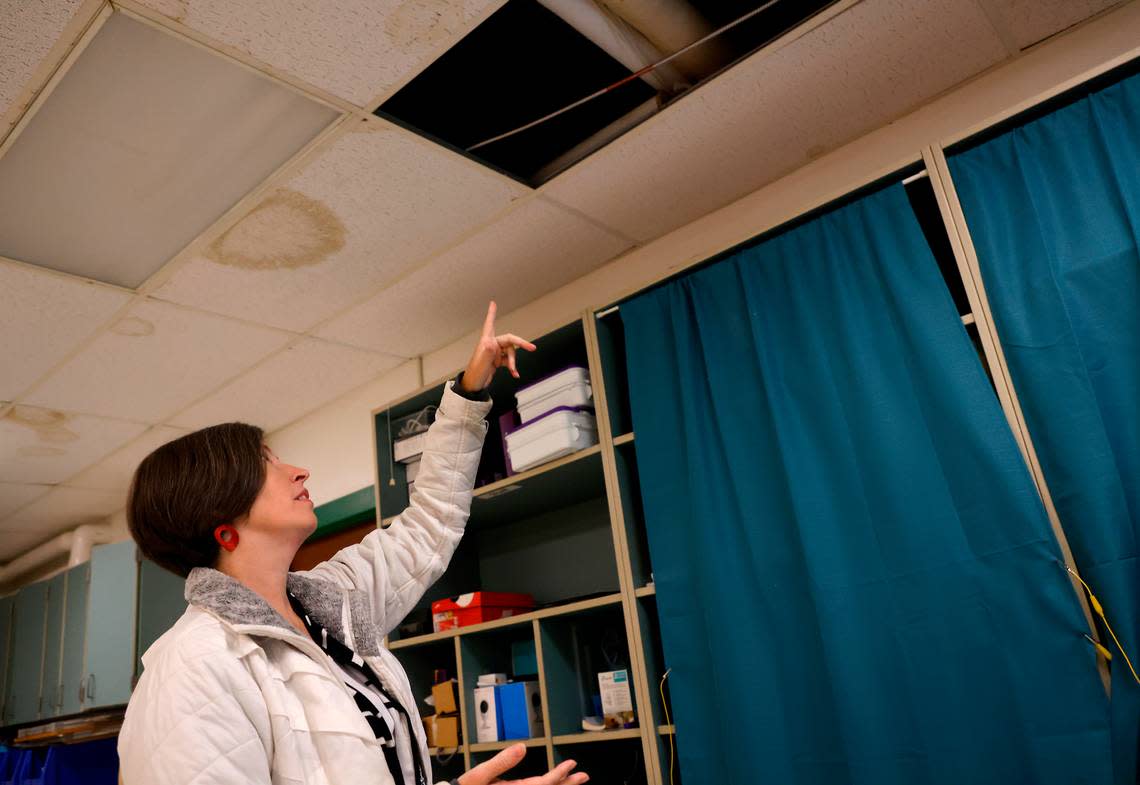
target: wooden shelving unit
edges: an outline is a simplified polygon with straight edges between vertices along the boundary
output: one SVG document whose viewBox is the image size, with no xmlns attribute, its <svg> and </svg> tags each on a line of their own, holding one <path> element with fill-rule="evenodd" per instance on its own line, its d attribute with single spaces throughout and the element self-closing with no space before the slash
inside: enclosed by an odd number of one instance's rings
<svg viewBox="0 0 1140 785">
<path fill-rule="evenodd" d="M 533 640 L 545 735 L 523 741 L 531 751 L 513 777 L 542 773 L 562 760 L 574 758 L 586 772 L 593 763 L 599 776 L 609 772 L 611 759 L 633 767 L 632 782 L 662 785 L 662 755 L 668 768 L 669 744 L 659 725 L 665 721 L 658 693 L 661 665 L 655 597 L 636 474 L 636 454 L 625 374 L 624 341 L 619 313 L 587 314 L 535 341 L 540 351 L 520 358 L 520 381 L 501 374 L 491 391 L 495 403 L 481 470 L 494 465 L 498 414 L 515 407 L 514 391 L 572 364 L 589 368 L 600 440 L 597 445 L 510 477 L 499 477 L 475 489 L 467 532 L 446 573 L 385 643 L 405 665 L 417 697 L 429 694 L 431 672 L 442 667 L 460 681 L 460 716 L 463 745 L 456 751 L 433 751 L 433 759 L 448 761 L 435 779 L 456 775 L 518 741 L 476 743 L 472 690 L 481 672 L 511 672 L 511 644 Z M 402 466 L 390 460 L 392 436 L 389 425 L 427 405 L 437 404 L 445 385 L 442 380 L 374 413 L 377 514 L 386 526 L 408 505 Z M 474 590 L 533 593 L 539 608 L 516 616 L 438 633 L 430 632 L 430 602 Z M 639 727 L 584 733 L 580 720 L 592 711 L 590 695 L 597 692 L 597 671 L 628 669 Z"/>
</svg>

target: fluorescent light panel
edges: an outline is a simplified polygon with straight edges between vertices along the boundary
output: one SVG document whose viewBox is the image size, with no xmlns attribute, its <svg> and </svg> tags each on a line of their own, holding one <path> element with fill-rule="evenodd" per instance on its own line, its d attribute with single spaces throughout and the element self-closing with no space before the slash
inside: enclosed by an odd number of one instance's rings
<svg viewBox="0 0 1140 785">
<path fill-rule="evenodd" d="M 41 266 L 134 289 L 335 119 L 334 111 L 245 68 L 117 12 L 105 24 L 0 162 L 0 255 Z"/>
</svg>

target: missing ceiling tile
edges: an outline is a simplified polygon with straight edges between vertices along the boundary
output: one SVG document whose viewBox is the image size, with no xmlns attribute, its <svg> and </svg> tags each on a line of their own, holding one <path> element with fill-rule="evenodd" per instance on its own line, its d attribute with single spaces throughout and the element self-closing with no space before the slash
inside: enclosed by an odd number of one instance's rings
<svg viewBox="0 0 1140 785">
<path fill-rule="evenodd" d="M 406 127 L 532 186 L 545 182 L 657 113 L 661 108 L 832 4 L 836 0 L 714 0 L 669 0 L 670 20 L 656 10 L 661 3 L 602 0 L 510 0 L 375 111 L 377 115 Z M 644 74 L 640 70 L 711 34 L 711 38 L 664 67 Z M 577 106 L 573 105 L 594 93 L 601 93 Z"/>
</svg>

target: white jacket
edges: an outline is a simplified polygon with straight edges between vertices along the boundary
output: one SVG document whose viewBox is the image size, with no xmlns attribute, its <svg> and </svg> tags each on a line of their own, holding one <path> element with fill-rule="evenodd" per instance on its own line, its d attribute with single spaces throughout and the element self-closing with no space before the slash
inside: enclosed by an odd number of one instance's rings
<svg viewBox="0 0 1140 785">
<path fill-rule="evenodd" d="M 142 659 L 145 669 L 130 699 L 118 744 L 124 785 L 296 785 L 386 785 L 393 782 L 379 743 L 323 651 L 286 621 L 257 594 L 215 569 L 195 568 L 186 581 L 188 608 L 176 624 L 151 646 Z M 387 529 L 378 530 L 309 571 L 290 574 L 286 583 L 317 622 L 363 658 L 414 718 L 418 702 L 398 661 L 379 641 L 402 620 L 445 569 L 464 531 L 491 403 L 468 400 L 447 389 L 429 433 L 411 504 Z M 427 759 L 423 727 L 415 721 L 413 746 Z M 404 782 L 415 783 L 413 771 L 404 771 Z"/>
</svg>

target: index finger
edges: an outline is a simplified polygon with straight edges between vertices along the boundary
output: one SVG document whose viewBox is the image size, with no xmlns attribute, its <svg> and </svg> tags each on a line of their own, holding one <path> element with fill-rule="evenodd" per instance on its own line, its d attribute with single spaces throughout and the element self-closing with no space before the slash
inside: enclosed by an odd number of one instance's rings
<svg viewBox="0 0 1140 785">
<path fill-rule="evenodd" d="M 482 332 L 482 337 L 494 337 L 494 324 L 497 308 L 496 302 L 492 300 L 489 305 Z"/>
</svg>

